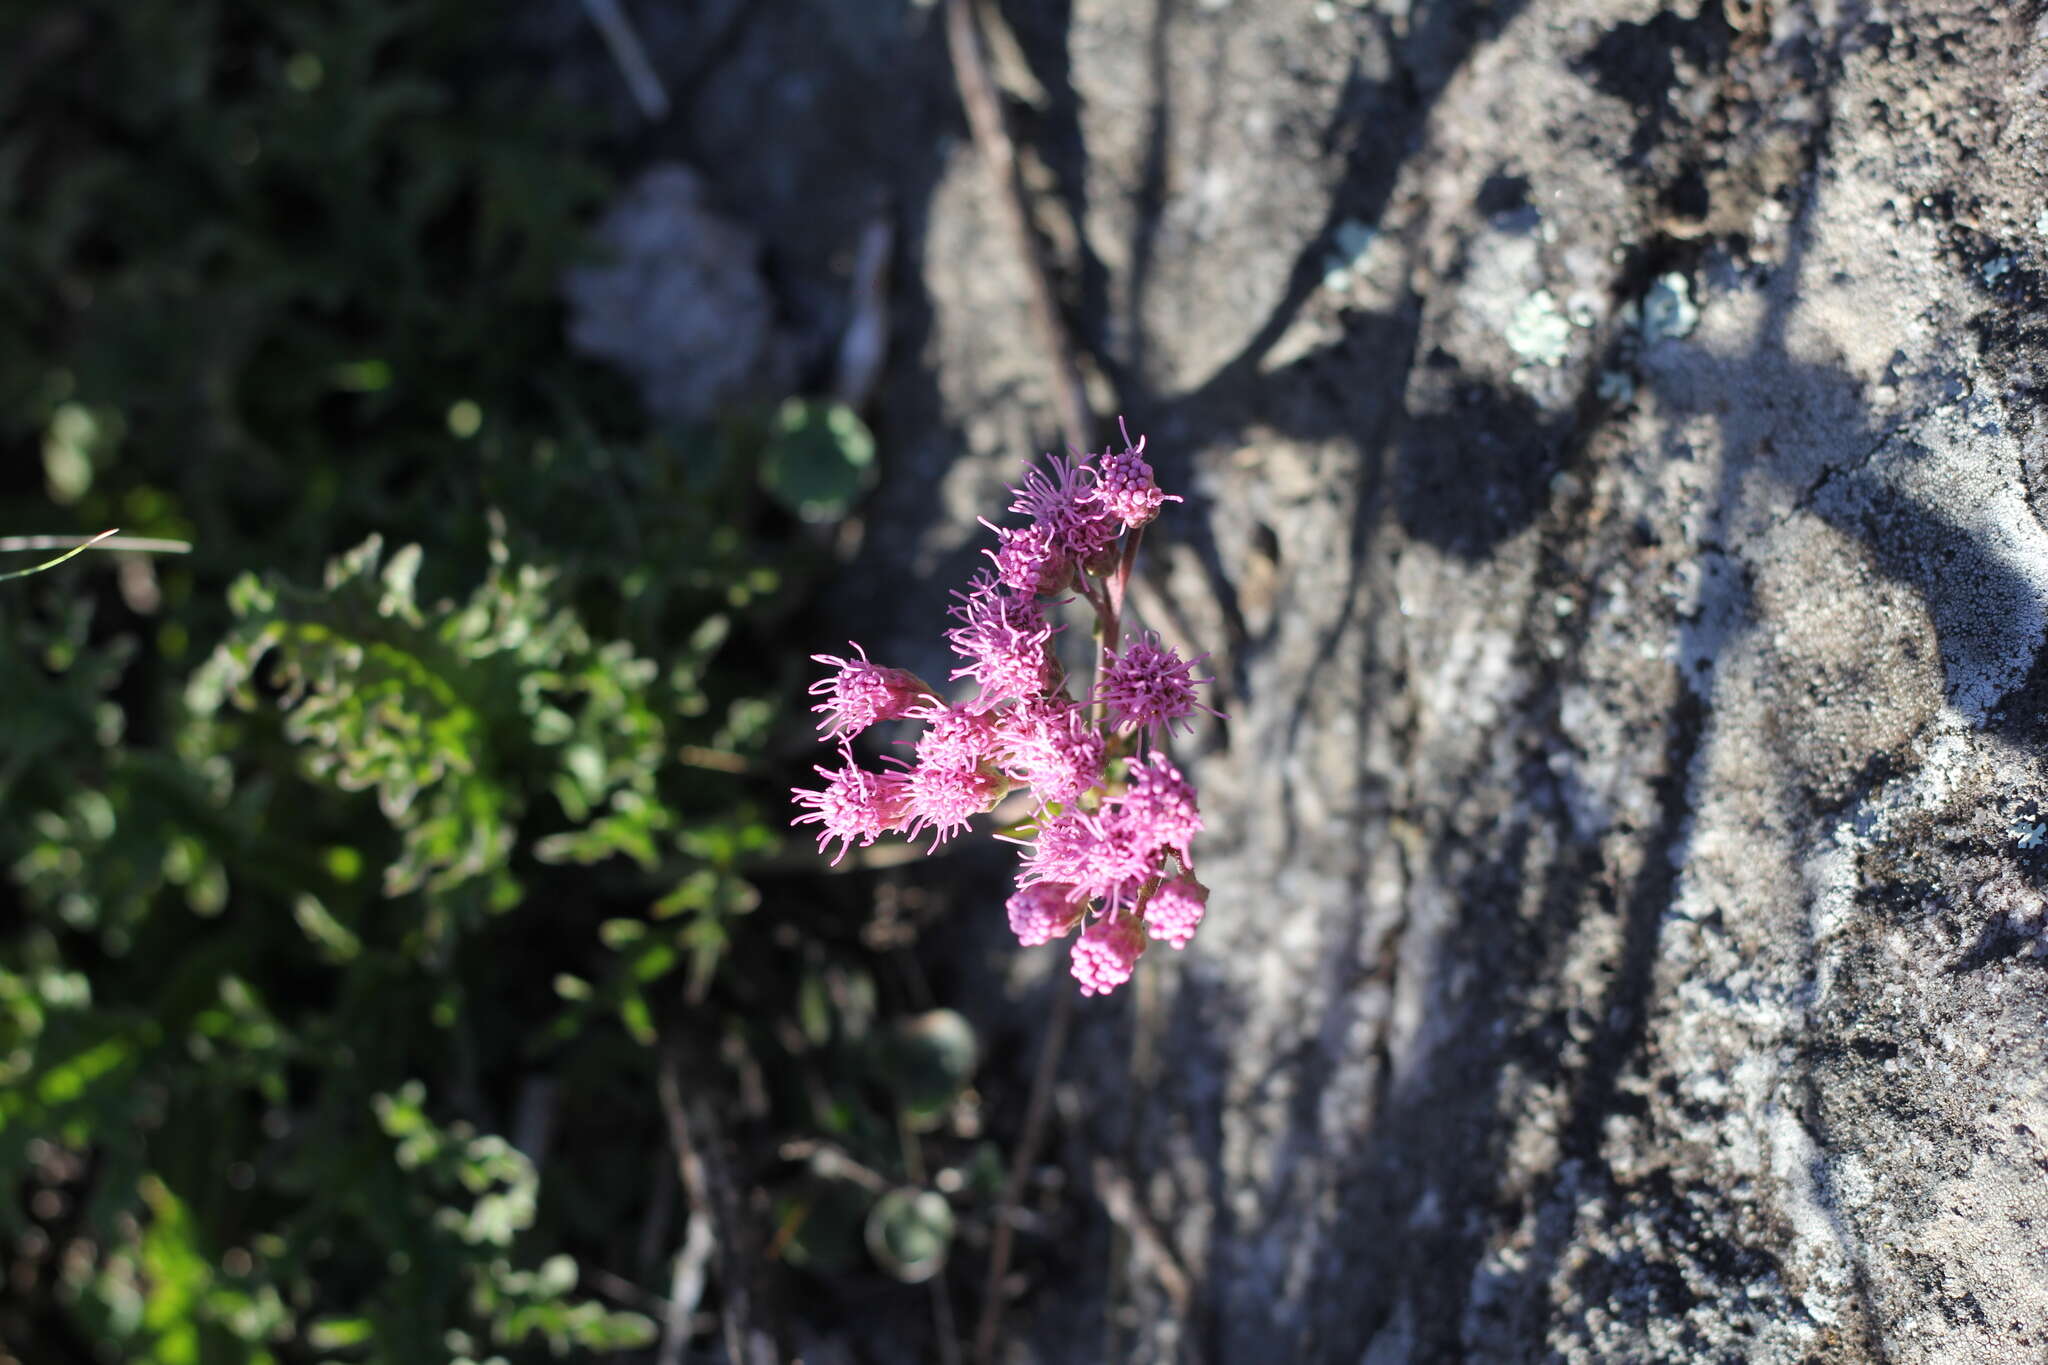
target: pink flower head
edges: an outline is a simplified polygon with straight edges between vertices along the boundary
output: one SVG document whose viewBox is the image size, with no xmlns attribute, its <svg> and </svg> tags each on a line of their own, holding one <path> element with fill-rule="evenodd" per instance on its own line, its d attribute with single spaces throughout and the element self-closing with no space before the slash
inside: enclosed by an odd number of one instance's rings
<svg viewBox="0 0 2048 1365">
<path fill-rule="evenodd" d="M 1045 822 L 1025 855 L 1017 880 L 1020 887 L 1059 882 L 1069 886 L 1068 898 L 1078 901 L 1101 898 L 1112 911 L 1134 900 L 1147 877 L 1157 869 L 1156 851 L 1140 847 L 1114 825 L 1088 813 L 1070 810 Z"/>
<path fill-rule="evenodd" d="M 1146 947 L 1145 937 L 1136 920 L 1126 915 L 1113 915 L 1088 924 L 1072 947 L 1071 969 L 1083 995 L 1106 994 L 1131 978 L 1137 960 Z"/>
<path fill-rule="evenodd" d="M 1022 945 L 1028 947 L 1041 945 L 1070 932 L 1085 914 L 1085 904 L 1069 899 L 1071 888 L 1055 883 L 1040 883 L 1030 887 L 1020 888 L 1009 897 L 1006 907 L 1010 927 Z"/>
<path fill-rule="evenodd" d="M 1182 501 L 1179 497 L 1164 494 L 1155 483 L 1151 467 L 1143 458 L 1145 439 L 1142 435 L 1134 446 L 1120 417 L 1119 423 L 1126 445 L 1125 451 L 1104 453 L 1096 473 L 1096 485 L 1090 496 L 1103 509 L 1130 531 L 1153 521 L 1165 501 Z"/>
<path fill-rule="evenodd" d="M 1164 882 L 1158 886 L 1144 908 L 1145 925 L 1153 938 L 1168 943 L 1177 950 L 1183 949 L 1193 936 L 1203 917 L 1208 891 L 1190 875 L 1183 875 Z"/>
<path fill-rule="evenodd" d="M 977 768 L 960 768 L 921 762 L 906 772 L 908 801 L 904 832 L 914 838 L 929 828 L 933 833 L 932 849 L 967 826 L 971 816 L 992 809 L 1008 787 L 1002 776 Z"/>
<path fill-rule="evenodd" d="M 954 706 L 934 701 L 912 714 L 925 722 L 925 728 L 915 741 L 915 753 L 920 764 L 959 768 L 975 768 L 998 755 L 1002 741 L 995 716 L 962 706 Z"/>
<path fill-rule="evenodd" d="M 814 655 L 832 671 L 811 688 L 822 731 L 844 757 L 837 769 L 818 768 L 822 789 L 794 789 L 793 825 L 817 824 L 820 851 L 835 844 L 833 863 L 891 830 L 929 840 L 933 850 L 1026 783 L 1037 804 L 1029 825 L 995 835 L 1024 847 L 1006 914 L 1012 933 L 1027 947 L 1071 937 L 1071 967 L 1083 995 L 1105 994 L 1130 979 L 1150 939 L 1184 948 L 1203 920 L 1208 891 L 1195 880 L 1190 846 L 1204 828 L 1193 787 L 1162 751 L 1173 732 L 1191 728 L 1197 712 L 1220 715 L 1201 701 L 1201 659 L 1185 660 L 1154 633 L 1117 630 L 1142 530 L 1172 500 L 1154 480 L 1143 437 L 1133 442 L 1120 419 L 1122 447 L 1091 456 L 1076 450 L 1027 466 L 1008 506 L 1024 523 L 1007 527 L 984 521 L 996 538 L 985 566 L 954 596 L 946 637 L 960 661 L 949 677 L 975 681 L 977 693 L 955 705 L 910 672 L 877 666 L 857 643 L 852 658 Z M 1104 648 L 1089 686 L 1068 674 L 1051 642 L 1062 627 L 1051 615 L 1073 597 L 1086 598 Z M 877 723 L 905 718 L 922 722 L 915 738 L 899 740 L 882 773 L 856 765 L 848 740 Z"/>
<path fill-rule="evenodd" d="M 1195 788 L 1162 752 L 1155 752 L 1130 764 L 1128 789 L 1111 807 L 1111 818 L 1119 834 L 1132 845 L 1149 853 L 1168 847 L 1178 853 L 1183 865 L 1192 865 L 1190 847 L 1193 837 L 1203 830 L 1203 822 L 1198 809 Z"/>
<path fill-rule="evenodd" d="M 967 666 L 952 671 L 952 678 L 973 677 L 980 685 L 979 703 L 982 709 L 1012 698 L 1035 695 L 1051 689 L 1058 670 L 1047 645 L 1054 631 L 1034 598 L 1009 591 L 985 571 L 976 577 L 968 594 L 955 593 L 961 602 L 949 610 L 963 624 L 947 633 L 954 651 L 970 661 Z"/>
<path fill-rule="evenodd" d="M 1059 698 L 1030 698 L 1002 713 L 998 721 L 999 761 L 1004 771 L 1033 787 L 1042 803 L 1072 803 L 1101 781 L 1106 753 L 1104 736 L 1089 722 L 1084 708 Z"/>
<path fill-rule="evenodd" d="M 1115 539 L 1119 530 L 1114 516 L 1095 499 L 1094 472 L 1085 466 L 1086 456 L 1078 454 L 1071 458 L 1049 456 L 1050 478 L 1035 467 L 1027 468 L 1022 486 L 1013 490 L 1012 512 L 1024 514 L 1047 534 L 1051 543 L 1077 563 L 1088 560 Z"/>
<path fill-rule="evenodd" d="M 911 796 L 908 779 L 901 773 L 875 773 L 856 766 L 849 747 L 841 743 L 844 766 L 835 772 L 820 766 L 815 769 L 826 781 L 822 790 L 791 789 L 796 804 L 810 809 L 792 820 L 792 826 L 816 822 L 822 826 L 818 840 L 821 853 L 831 840 L 840 840 L 840 848 L 832 863 L 836 866 L 855 839 L 864 847 L 872 844 L 877 836 L 899 825 L 909 812 Z"/>
<path fill-rule="evenodd" d="M 811 709 L 825 716 L 818 727 L 827 739 L 847 740 L 877 722 L 905 717 L 928 699 L 930 689 L 914 675 L 904 670 L 883 667 L 870 662 L 860 644 L 849 642 L 860 657 L 850 660 L 822 654 L 812 656 L 814 661 L 835 666 L 834 673 L 810 686 L 809 692 L 825 699 Z"/>
<path fill-rule="evenodd" d="M 1149 632 L 1131 641 L 1123 651 L 1107 650 L 1101 682 L 1092 700 L 1106 703 L 1110 718 L 1120 734 L 1138 729 L 1187 727 L 1191 716 L 1198 710 L 1221 717 L 1220 713 L 1197 701 L 1196 687 L 1214 679 L 1193 677 L 1191 664 L 1161 642 L 1156 632 Z"/>
<path fill-rule="evenodd" d="M 1071 577 L 1073 559 L 1059 543 L 1055 532 L 1045 523 L 1036 522 L 1021 528 L 998 528 L 984 521 L 1000 537 L 1000 549 L 983 551 L 993 559 L 999 580 L 1015 592 L 1031 597 L 1054 595 L 1061 591 Z"/>
</svg>

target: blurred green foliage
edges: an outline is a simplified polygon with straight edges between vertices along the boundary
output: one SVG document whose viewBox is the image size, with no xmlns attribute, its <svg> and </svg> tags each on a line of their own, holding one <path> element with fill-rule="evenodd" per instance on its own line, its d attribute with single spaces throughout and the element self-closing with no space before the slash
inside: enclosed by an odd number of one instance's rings
<svg viewBox="0 0 2048 1365">
<path fill-rule="evenodd" d="M 539 71 L 495 10 L 450 0 L 106 0 L 105 4 L 0 6 L 0 530 L 189 537 L 189 558 L 88 554 L 0 588 L 0 1241 L 12 1294 L 0 1311 L 0 1357 L 171 1362 L 535 1358 L 645 1346 L 682 1224 L 653 1076 L 663 1050 L 680 1050 L 757 1154 L 740 1171 L 777 1220 L 761 1239 L 782 1265 L 920 1281 L 943 1261 L 955 1221 L 931 1174 L 949 1161 L 955 1201 L 985 1197 L 997 1163 L 964 1122 L 977 1045 L 966 1023 L 898 985 L 858 925 L 827 922 L 845 899 L 779 846 L 803 662 L 786 637 L 829 561 L 812 525 L 842 518 L 872 480 L 873 441 L 853 413 L 801 400 L 708 433 L 651 430 L 621 381 L 566 352 L 555 288 L 608 184 L 601 138 L 550 108 Z"/>
</svg>

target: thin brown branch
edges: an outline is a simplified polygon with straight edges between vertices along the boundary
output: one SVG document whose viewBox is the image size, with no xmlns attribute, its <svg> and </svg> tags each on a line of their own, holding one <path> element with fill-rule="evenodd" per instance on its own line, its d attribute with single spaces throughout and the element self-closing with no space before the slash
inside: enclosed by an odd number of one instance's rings
<svg viewBox="0 0 2048 1365">
<path fill-rule="evenodd" d="M 706 1273 L 718 1243 L 710 1219 L 703 1208 L 694 1208 L 687 1219 L 684 1245 L 676 1256 L 672 1271 L 670 1293 L 663 1315 L 664 1330 L 656 1365 L 679 1365 L 694 1328 L 697 1306 L 701 1300 L 707 1277 Z M 727 1349 L 732 1350 L 733 1329 L 727 1328 Z M 730 1322 L 729 1313 L 720 1317 L 721 1322 Z"/>
<path fill-rule="evenodd" d="M 1177 1256 L 1141 1205 L 1130 1180 L 1105 1157 L 1096 1156 L 1092 1168 L 1094 1182 L 1110 1219 L 1128 1236 L 1140 1259 L 1149 1266 L 1181 1319 L 1186 1321 L 1193 1296 L 1191 1279 Z"/>
<path fill-rule="evenodd" d="M 1090 448 L 1093 424 L 1075 346 L 1063 320 L 1042 247 L 1031 220 L 1015 149 L 1004 119 L 999 89 L 990 69 L 986 39 L 973 0 L 946 0 L 948 42 L 958 90 L 977 146 L 994 182 L 999 210 L 1007 222 L 1026 275 L 1029 311 L 1049 373 L 1055 408 L 1067 443 L 1077 452 Z M 1074 1012 L 1074 993 L 1055 981 L 1053 1005 L 1024 1118 L 994 1222 L 985 1292 L 973 1343 L 975 1365 L 993 1365 L 1018 1214 L 1045 1135 L 1054 1083 Z M 1096 682 L 1100 677 L 1103 649 L 1114 646 L 1124 590 L 1138 538 L 1133 536 L 1112 582 L 1105 584 L 1101 598 L 1082 584 L 1098 615 Z"/>
<path fill-rule="evenodd" d="M 1015 1222 L 1043 1138 L 1051 1107 L 1051 1094 L 1073 1014 L 1075 994 L 1057 975 L 1051 984 L 1054 1001 L 1024 1119 L 995 1218 L 984 1298 L 975 1335 L 973 1354 L 976 1365 L 993 1365 L 1007 1277 L 1013 1248 Z"/>
<path fill-rule="evenodd" d="M 672 1303 L 691 1297 L 682 1281 L 689 1262 L 709 1256 L 706 1241 L 716 1250 L 722 1293 L 721 1331 L 731 1361 L 746 1363 L 752 1334 L 751 1284 L 740 1243 L 743 1235 L 730 1181 L 722 1170 L 712 1118 L 703 1103 L 685 1099 L 681 1077 L 682 1065 L 676 1045 L 667 1043 L 660 1051 L 656 1078 L 657 1090 L 679 1176 L 692 1210 L 684 1250 L 678 1259 L 677 1284 L 670 1295 Z"/>
<path fill-rule="evenodd" d="M 586 1264 L 581 1269 L 582 1276 L 594 1289 L 617 1302 L 653 1315 L 666 1315 L 672 1307 L 670 1300 L 645 1289 L 622 1276 L 601 1267 Z"/>
<path fill-rule="evenodd" d="M 858 411 L 865 408 L 879 380 L 887 354 L 890 326 L 889 264 L 894 242 L 894 229 L 887 214 L 878 214 L 864 229 L 857 248 L 850 289 L 851 317 L 842 335 L 835 362 L 834 395 L 841 402 Z"/>
<path fill-rule="evenodd" d="M 942 844 L 935 850 L 909 842 L 890 842 L 867 847 L 854 847 L 847 850 L 844 856 L 822 868 L 818 867 L 816 852 L 800 844 L 780 852 L 747 859 L 739 867 L 742 874 L 751 878 L 793 874 L 812 876 L 821 874 L 829 876 L 881 870 L 952 856 L 957 848 L 957 843 Z"/>
<path fill-rule="evenodd" d="M 746 774 L 751 766 L 746 757 L 729 751 L 695 745 L 685 744 L 678 747 L 677 758 L 684 765 L 732 774 Z"/>
<path fill-rule="evenodd" d="M 934 1331 L 939 1347 L 940 1365 L 961 1365 L 957 1328 L 943 1268 L 928 1281 L 933 1305 Z"/>
<path fill-rule="evenodd" d="M 658 122 L 667 116 L 671 107 L 670 99 L 636 31 L 617 0 L 584 0 L 584 8 L 598 29 L 636 104 L 647 122 Z"/>
<path fill-rule="evenodd" d="M 651 1192 L 647 1197 L 637 1250 L 637 1267 L 641 1278 L 650 1277 L 657 1265 L 673 1224 L 675 1200 L 678 1190 L 677 1172 L 673 1162 L 665 1153 L 658 1153 L 654 1164 Z"/>
<path fill-rule="evenodd" d="M 892 1182 L 875 1170 L 860 1162 L 835 1144 L 817 1139 L 797 1139 L 783 1143 L 778 1149 L 777 1155 L 785 1160 L 806 1162 L 815 1173 L 826 1178 L 844 1178 L 859 1184 L 871 1193 L 880 1194 L 892 1188 Z"/>
<path fill-rule="evenodd" d="M 1077 451 L 1089 449 L 1092 426 L 1083 379 L 1061 314 L 1038 237 L 1031 223 L 1014 147 L 1003 116 L 1000 93 L 990 70 L 984 37 L 971 0 L 946 0 L 948 43 L 956 82 L 976 145 L 993 178 L 1000 211 L 1008 223 L 1027 276 L 1028 302 L 1033 325 L 1049 368 L 1054 403 L 1066 441 Z"/>
</svg>

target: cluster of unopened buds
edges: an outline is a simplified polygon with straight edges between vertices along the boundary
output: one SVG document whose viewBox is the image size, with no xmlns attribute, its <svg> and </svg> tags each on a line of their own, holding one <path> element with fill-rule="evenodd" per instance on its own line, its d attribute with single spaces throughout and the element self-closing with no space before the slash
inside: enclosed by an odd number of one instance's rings
<svg viewBox="0 0 2048 1365">
<path fill-rule="evenodd" d="M 1191 843 L 1202 827 L 1194 788 L 1161 748 L 1169 733 L 1190 727 L 1201 704 L 1193 665 L 1151 633 L 1124 635 L 1120 617 L 1142 530 L 1172 498 L 1157 487 L 1141 439 L 1132 445 L 1126 431 L 1124 450 L 1049 458 L 1049 468 L 1028 470 L 1009 510 L 1029 518 L 1023 527 L 995 528 L 1000 544 L 952 609 L 951 649 L 965 661 L 950 676 L 974 682 L 976 695 L 954 703 L 908 671 L 877 665 L 856 643 L 853 658 L 813 655 L 833 671 L 814 686 L 822 734 L 840 747 L 841 767 L 819 767 L 822 789 L 795 789 L 799 824 L 818 824 L 820 850 L 837 840 L 839 855 L 893 830 L 914 838 L 930 833 L 932 850 L 1020 788 L 1028 790 L 1028 818 L 1000 834 L 1025 850 L 1007 907 L 1010 928 L 1029 947 L 1073 934 L 1072 970 L 1084 995 L 1106 993 L 1130 978 L 1149 938 L 1184 948 L 1203 917 L 1208 892 L 1195 877 Z M 1096 648 L 1091 686 L 1068 673 L 1054 647 L 1054 612 L 1077 595 L 1094 609 Z M 879 769 L 859 766 L 850 741 L 873 725 L 902 720 L 921 722 L 910 760 L 890 756 Z"/>
</svg>

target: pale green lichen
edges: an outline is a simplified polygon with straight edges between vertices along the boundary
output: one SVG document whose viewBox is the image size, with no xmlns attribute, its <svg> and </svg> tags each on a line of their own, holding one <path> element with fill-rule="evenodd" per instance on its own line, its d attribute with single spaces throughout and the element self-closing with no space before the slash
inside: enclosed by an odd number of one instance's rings
<svg viewBox="0 0 2048 1365">
<path fill-rule="evenodd" d="M 1654 342 L 1666 338 L 1681 338 L 1691 334 L 1699 321 L 1699 311 L 1691 297 L 1689 281 L 1682 273 L 1672 272 L 1658 278 L 1645 295 L 1642 306 L 1641 330 L 1646 341 Z"/>
<path fill-rule="evenodd" d="M 1568 354 L 1571 329 L 1571 323 L 1548 290 L 1538 290 L 1520 303 L 1505 333 L 1505 339 L 1514 352 L 1530 363 L 1554 366 L 1561 365 Z"/>
<path fill-rule="evenodd" d="M 1362 267 L 1364 257 L 1381 235 L 1375 228 L 1355 219 L 1346 219 L 1335 228 L 1332 237 L 1332 248 L 1324 257 L 1324 287 L 1340 292 L 1349 288 L 1356 274 Z"/>
</svg>

